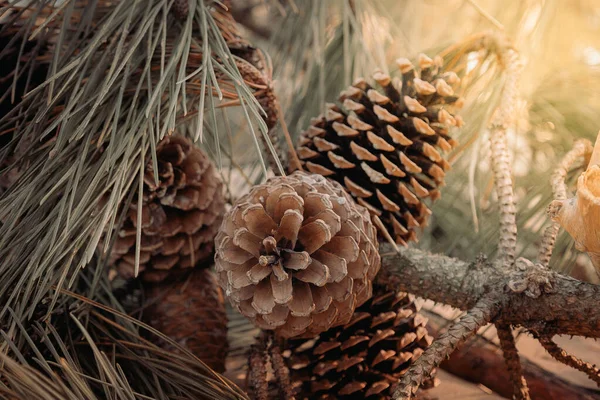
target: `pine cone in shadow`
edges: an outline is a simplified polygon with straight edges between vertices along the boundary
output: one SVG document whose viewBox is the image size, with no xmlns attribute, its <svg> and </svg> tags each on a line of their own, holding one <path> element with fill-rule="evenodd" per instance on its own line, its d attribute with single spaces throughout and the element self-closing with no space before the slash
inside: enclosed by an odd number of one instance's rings
<svg viewBox="0 0 600 400">
<path fill-rule="evenodd" d="M 226 214 L 216 240 L 216 268 L 220 282 L 233 306 L 263 329 L 273 330 L 282 337 L 313 336 L 334 326 L 347 323 L 356 307 L 371 297 L 372 281 L 380 266 L 376 233 L 366 209 L 356 204 L 340 185 L 321 176 L 302 172 L 296 172 L 286 177 L 274 177 L 264 184 L 255 186 L 247 195 L 238 200 L 232 210 Z"/>
<path fill-rule="evenodd" d="M 145 288 L 146 301 L 147 307 L 144 313 L 144 321 L 190 351 L 217 372 L 225 372 L 225 360 L 228 349 L 227 334 L 227 319 L 223 294 L 217 283 L 215 274 L 209 268 L 193 270 L 186 279 L 175 281 L 167 280 L 157 283 L 146 283 Z M 170 350 L 174 349 L 167 342 L 153 335 L 152 339 L 160 346 Z"/>
<path fill-rule="evenodd" d="M 161 281 L 175 269 L 184 269 L 205 264 L 212 259 L 214 245 L 213 240 L 221 221 L 225 206 L 223 185 L 214 166 L 205 153 L 188 139 L 180 135 L 166 136 L 157 147 L 158 173 L 158 183 L 155 182 L 152 161 L 145 169 L 141 219 L 141 245 L 140 264 L 141 278 L 147 281 Z M 137 199 L 133 199 L 125 221 L 112 250 L 110 263 L 116 265 L 118 273 L 126 279 L 134 276 L 136 232 L 138 221 Z"/>
<path fill-rule="evenodd" d="M 393 387 L 407 370 L 411 363 L 419 357 L 432 341 L 425 327 L 427 319 L 418 314 L 413 296 L 402 292 L 390 291 L 376 284 L 372 298 L 356 310 L 348 324 L 327 330 L 316 338 L 307 340 L 297 339 L 288 340 L 283 354 L 290 369 L 291 379 L 296 392 L 296 399 L 391 399 Z"/>
</svg>

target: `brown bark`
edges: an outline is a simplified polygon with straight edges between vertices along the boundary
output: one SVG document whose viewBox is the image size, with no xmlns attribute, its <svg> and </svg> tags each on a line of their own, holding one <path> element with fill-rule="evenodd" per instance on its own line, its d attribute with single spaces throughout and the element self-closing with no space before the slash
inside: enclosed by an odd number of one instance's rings
<svg viewBox="0 0 600 400">
<path fill-rule="evenodd" d="M 516 342 L 512 332 L 511 325 L 499 323 L 496 324 L 497 332 L 504 358 L 507 370 L 508 370 L 510 381 L 513 386 L 513 398 L 519 400 L 531 400 L 531 399 L 527 383 L 524 377 L 522 364 L 516 347 Z"/>
<path fill-rule="evenodd" d="M 505 323 L 524 327 L 534 332 L 543 332 L 547 334 L 557 334 L 576 335 L 596 338 L 600 337 L 600 286 L 582 282 L 523 260 L 518 260 L 519 268 L 510 269 L 504 268 L 499 263 L 490 263 L 484 260 L 470 264 L 447 256 L 437 255 L 414 249 L 404 249 L 397 253 L 391 250 L 391 246 L 384 244 L 380 247 L 382 251 L 382 266 L 387 273 L 382 274 L 382 278 L 386 279 L 398 289 L 465 310 L 472 308 L 481 298 L 493 291 L 504 290 L 504 296 L 499 300 L 502 304 L 498 319 Z"/>
<path fill-rule="evenodd" d="M 512 397 L 513 391 L 508 372 L 499 348 L 477 334 L 470 339 L 461 347 L 452 353 L 448 360 L 442 362 L 441 367 L 445 370 L 468 381 L 482 384 L 502 396 L 508 398 Z M 528 384 L 531 400 L 563 399 L 582 400 L 593 400 L 600 399 L 600 392 L 584 388 L 568 382 L 546 370 L 526 360 L 521 360 L 524 375 Z M 443 331 L 448 322 L 446 319 L 432 312 L 422 311 L 429 319 L 428 328 L 430 334 L 436 337 Z"/>
</svg>

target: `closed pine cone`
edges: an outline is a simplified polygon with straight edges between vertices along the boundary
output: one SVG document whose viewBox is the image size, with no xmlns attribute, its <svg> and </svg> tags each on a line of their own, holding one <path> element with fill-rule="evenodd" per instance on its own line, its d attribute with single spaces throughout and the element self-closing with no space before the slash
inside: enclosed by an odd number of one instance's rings
<svg viewBox="0 0 600 400">
<path fill-rule="evenodd" d="M 223 372 L 225 368 L 225 360 L 228 349 L 227 334 L 227 319 L 223 294 L 217 283 L 215 275 L 209 268 L 193 270 L 187 279 L 177 281 L 167 280 L 162 282 L 145 285 L 146 302 L 149 306 L 144 311 L 144 321 L 190 351 L 217 372 Z M 156 336 L 152 336 L 159 346 L 170 350 L 174 350 L 167 343 Z"/>
<path fill-rule="evenodd" d="M 238 200 L 232 210 L 226 214 L 222 226 L 216 239 L 216 268 L 220 282 L 233 306 L 261 328 L 271 330 L 283 337 L 311 337 L 330 328 L 348 322 L 355 308 L 371 296 L 373 279 L 380 267 L 376 233 L 366 209 L 356 204 L 340 185 L 321 176 L 298 171 L 286 177 L 274 177 L 264 184 L 255 186 L 247 195 Z"/>
<path fill-rule="evenodd" d="M 406 59 L 397 60 L 402 77 L 393 79 L 388 75 L 377 71 L 373 77 L 380 87 L 379 91 L 362 79 L 357 80 L 354 85 L 342 92 L 340 97 L 341 107 L 329 103 L 326 114 L 311 121 L 311 126 L 302 134 L 297 151 L 306 169 L 338 181 L 351 193 L 358 203 L 368 208 L 377 227 L 384 236 L 390 235 L 395 242 L 402 244 L 416 239 L 416 229 L 425 225 L 431 212 L 423 201 L 428 198 L 434 200 L 440 197 L 438 187 L 443 184 L 445 172 L 451 167 L 438 150 L 449 151 L 457 144 L 449 135 L 449 128 L 462 125 L 462 120 L 452 115 L 453 107 L 460 104 L 451 86 L 459 81 L 456 73 L 440 71 L 441 59 L 432 60 L 424 55 L 420 55 L 418 70 Z"/>
<path fill-rule="evenodd" d="M 152 162 L 147 165 L 145 173 L 142 206 L 142 229 L 140 263 L 141 278 L 147 281 L 160 281 L 173 271 L 206 264 L 212 258 L 214 247 L 213 239 L 221 222 L 225 204 L 224 200 L 223 185 L 214 166 L 203 151 L 183 136 L 173 135 L 164 138 L 157 147 L 158 174 L 159 180 L 157 185 L 154 180 Z M 118 273 L 126 279 L 134 276 L 137 215 L 137 200 L 133 199 L 125 223 L 120 231 L 112 251 L 110 262 L 116 266 Z"/>
<path fill-rule="evenodd" d="M 315 339 L 304 340 L 296 339 L 288 340 L 284 353 L 290 372 L 297 399 L 359 399 L 382 400 L 391 399 L 394 386 L 413 361 L 419 357 L 432 341 L 425 327 L 427 319 L 418 314 L 412 296 L 401 292 L 389 291 L 376 284 L 373 297 L 356 310 L 350 322 L 343 326 L 337 327 L 323 333 Z"/>
</svg>

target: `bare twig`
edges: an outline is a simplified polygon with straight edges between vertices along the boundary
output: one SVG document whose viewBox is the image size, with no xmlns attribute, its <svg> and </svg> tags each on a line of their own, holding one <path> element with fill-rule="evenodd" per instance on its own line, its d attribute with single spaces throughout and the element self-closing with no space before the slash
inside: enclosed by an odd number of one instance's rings
<svg viewBox="0 0 600 400">
<path fill-rule="evenodd" d="M 494 114 L 490 127 L 492 164 L 496 189 L 500 208 L 500 237 L 499 244 L 500 258 L 506 267 L 514 264 L 515 256 L 517 235 L 516 214 L 516 206 L 512 178 L 512 174 L 506 139 L 506 131 L 514 120 L 514 105 L 518 96 L 518 80 L 522 67 L 518 55 L 514 50 L 507 48 L 498 52 L 501 64 L 505 66 L 506 81 L 504 85 L 499 105 Z"/>
<path fill-rule="evenodd" d="M 413 398 L 419 388 L 425 379 L 430 378 L 433 370 L 461 344 L 476 333 L 479 328 L 492 320 L 496 315 L 500 308 L 500 304 L 497 300 L 496 296 L 491 295 L 485 297 L 478 301 L 476 305 L 463 316 L 427 348 L 418 360 L 414 362 L 399 383 L 393 395 L 393 400 L 407 400 Z"/>
<path fill-rule="evenodd" d="M 600 369 L 593 365 L 567 353 L 565 350 L 560 347 L 553 341 L 551 336 L 546 335 L 544 336 L 537 336 L 537 338 L 542 345 L 549 354 L 558 361 L 575 369 L 585 373 L 586 375 L 600 387 Z"/>
<path fill-rule="evenodd" d="M 517 400 L 529 400 L 530 398 L 529 392 L 519 357 L 518 352 L 516 348 L 515 341 L 510 325 L 502 323 L 496 323 L 497 333 L 503 353 L 505 361 L 513 387 L 513 398 Z"/>
<path fill-rule="evenodd" d="M 586 139 L 575 141 L 573 148 L 564 156 L 559 165 L 554 172 L 551 179 L 551 183 L 554 200 L 565 200 L 567 197 L 567 187 L 565 182 L 567 174 L 580 158 L 589 158 L 593 149 L 591 142 Z M 547 267 L 550 261 L 558 233 L 560 229 L 560 225 L 553 221 L 550 226 L 545 229 L 541 242 L 537 261 Z"/>
</svg>

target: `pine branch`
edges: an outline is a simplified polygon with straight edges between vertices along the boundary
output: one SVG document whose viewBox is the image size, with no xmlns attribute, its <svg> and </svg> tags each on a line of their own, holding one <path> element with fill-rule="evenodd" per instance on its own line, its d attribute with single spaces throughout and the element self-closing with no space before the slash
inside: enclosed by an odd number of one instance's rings
<svg viewBox="0 0 600 400">
<path fill-rule="evenodd" d="M 445 332 L 437 338 L 411 366 L 402 378 L 393 394 L 393 400 L 409 400 L 414 396 L 424 380 L 431 377 L 431 372 L 460 345 L 468 339 L 476 334 L 478 329 L 492 320 L 500 308 L 500 304 L 495 296 L 486 296 L 481 299 L 464 315 Z"/>
<path fill-rule="evenodd" d="M 499 106 L 496 110 L 490 126 L 491 154 L 494 179 L 500 210 L 500 233 L 499 244 L 500 258 L 506 266 L 512 266 L 515 259 L 517 236 L 516 213 L 516 199 L 514 193 L 512 178 L 512 170 L 507 145 L 506 132 L 514 120 L 514 105 L 518 97 L 518 79 L 522 68 L 517 53 L 511 49 L 501 49 L 499 53 L 500 63 L 505 66 L 506 81 L 503 88 Z"/>
<path fill-rule="evenodd" d="M 435 367 L 461 343 L 471 335 L 469 328 L 476 328 L 478 322 L 484 324 L 499 316 L 499 324 L 521 326 L 541 334 L 566 334 L 600 338 L 600 313 L 595 305 L 600 299 L 600 287 L 563 276 L 538 264 L 519 258 L 515 263 L 515 268 L 508 268 L 500 261 L 493 264 L 481 263 L 468 264 L 445 256 L 433 255 L 414 249 L 403 249 L 398 252 L 382 253 L 382 271 L 378 279 L 394 286 L 399 290 L 413 293 L 419 296 L 467 310 L 467 315 L 448 333 L 440 337 L 411 368 L 398 386 L 395 399 L 408 399 L 414 394 L 424 378 Z M 389 245 L 382 245 L 388 249 L 392 250 Z M 514 362 L 509 364 L 514 368 Z"/>
<path fill-rule="evenodd" d="M 535 330 L 543 333 L 573 335 L 600 338 L 600 311 L 597 306 L 600 299 L 600 286 L 576 280 L 522 259 L 517 260 L 517 269 L 505 270 L 499 263 L 477 262 L 469 263 L 442 255 L 437 255 L 414 249 L 401 249 L 397 254 L 388 244 L 381 244 L 382 270 L 379 278 L 392 284 L 399 290 L 404 291 L 465 310 L 469 310 L 481 299 L 494 290 L 503 290 L 502 322 Z"/>
<path fill-rule="evenodd" d="M 496 323 L 497 332 L 503 354 L 513 388 L 513 398 L 517 400 L 530 400 L 529 390 L 526 382 L 516 346 L 514 337 L 510 325 L 500 323 Z"/>
<path fill-rule="evenodd" d="M 584 373 L 600 387 L 600 369 L 593 365 L 567 353 L 564 349 L 560 348 L 552 339 L 551 335 L 535 335 L 538 340 L 549 354 L 558 361 Z"/>
<path fill-rule="evenodd" d="M 468 381 L 484 385 L 501 396 L 508 398 L 512 398 L 512 386 L 507 384 L 510 380 L 503 357 L 500 353 L 498 346 L 479 334 L 472 338 L 459 348 L 446 360 L 442 362 L 441 368 L 452 374 Z M 566 380 L 562 377 L 553 373 L 524 358 L 522 362 L 525 377 L 528 383 L 531 397 L 535 399 L 558 399 L 591 400 L 598 399 L 600 394 L 596 391 L 579 386 Z M 433 312 L 421 310 L 422 314 L 428 318 L 427 329 L 432 336 L 436 337 L 447 328 L 451 321 Z"/>
</svg>

